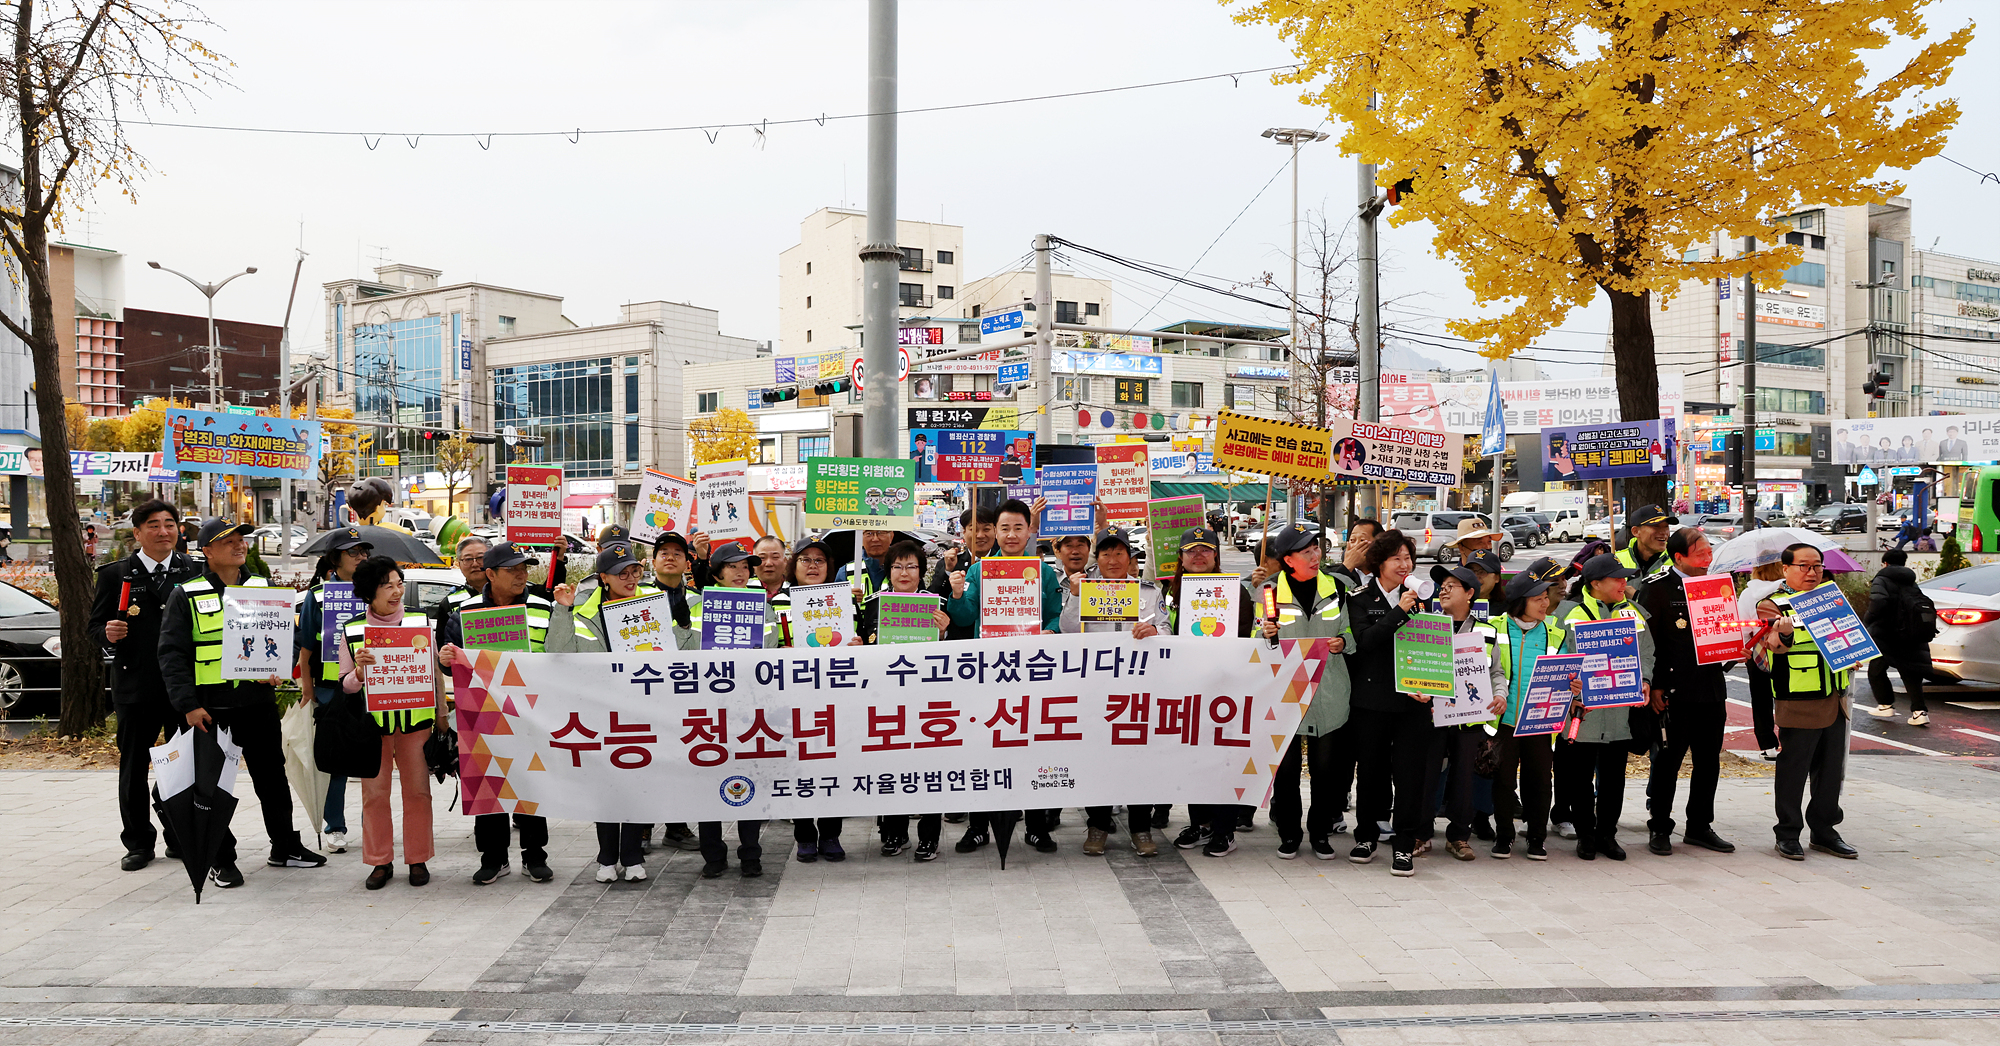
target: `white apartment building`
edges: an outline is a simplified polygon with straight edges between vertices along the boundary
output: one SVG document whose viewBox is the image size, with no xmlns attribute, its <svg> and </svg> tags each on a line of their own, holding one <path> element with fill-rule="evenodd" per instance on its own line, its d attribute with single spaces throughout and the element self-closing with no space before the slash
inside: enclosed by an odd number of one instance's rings
<svg viewBox="0 0 2000 1046">
<path fill-rule="evenodd" d="M 2000 263 L 1937 252 L 1920 250 L 1911 252 L 1909 312 L 1912 414 L 2000 412 Z"/>
<path fill-rule="evenodd" d="M 866 241 L 867 214 L 862 210 L 826 206 L 801 221 L 799 242 L 779 254 L 779 341 L 775 350 L 794 356 L 858 346 L 863 313 L 863 265 L 859 254 Z M 962 282 L 963 229 L 958 226 L 912 221 L 897 221 L 897 242 L 903 253 L 899 283 L 899 316 L 961 315 L 955 305 Z"/>
</svg>

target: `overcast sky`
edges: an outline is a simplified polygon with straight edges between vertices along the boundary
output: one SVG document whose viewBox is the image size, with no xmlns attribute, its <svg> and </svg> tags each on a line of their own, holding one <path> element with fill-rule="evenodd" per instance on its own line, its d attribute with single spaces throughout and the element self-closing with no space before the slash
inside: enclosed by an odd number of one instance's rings
<svg viewBox="0 0 2000 1046">
<path fill-rule="evenodd" d="M 737 123 L 859 113 L 865 109 L 866 3 L 858 0 L 794 3 L 276 3 L 212 0 L 203 7 L 219 26 L 201 38 L 234 61 L 233 85 L 156 118 L 205 124 L 385 133 L 381 140 L 137 127 L 132 136 L 153 167 L 134 204 L 104 196 L 67 237 L 127 253 L 127 306 L 200 314 L 202 299 L 178 279 L 143 267 L 151 259 L 211 280 L 249 264 L 261 267 L 217 299 L 222 316 L 279 323 L 302 225 L 306 260 L 294 326 L 295 347 L 321 344 L 321 282 L 368 274 L 379 258 L 442 269 L 445 282 L 473 279 L 563 295 L 566 315 L 584 325 L 616 321 L 619 303 L 662 298 L 719 309 L 725 334 L 776 339 L 777 253 L 796 241 L 799 220 L 821 206 L 865 201 L 865 120 L 796 124 L 754 132 L 593 135 L 591 129 Z M 1015 267 L 1039 232 L 1233 284 L 1286 275 L 1291 199 L 1283 149 L 1258 136 L 1266 126 L 1321 126 L 1326 118 L 1262 76 L 902 117 L 899 216 L 964 225 L 969 276 Z M 1228 10 L 1206 0 L 1082 2 L 903 3 L 900 109 L 953 105 L 1138 84 L 1286 64 L 1292 56 L 1269 27 L 1232 24 Z M 1909 176 L 1919 246 L 2000 259 L 2000 185 L 1935 158 Z M 1473 307 L 1456 267 L 1432 257 L 1427 229 L 1385 230 L 1383 295 L 1399 299 L 1387 319 L 1434 332 Z M 1116 277 L 1116 320 L 1153 326 L 1191 317 L 1284 324 L 1283 311 L 1169 286 L 1081 256 L 1076 271 Z M 1967 109 L 1948 155 L 1982 171 L 2000 170 L 1992 101 L 2000 91 L 2000 49 L 1988 35 L 1959 66 L 1951 87 Z M 1355 164 L 1331 141 L 1306 148 L 1301 203 L 1345 223 L 1355 199 Z M 1607 312 L 1577 313 L 1543 344 L 1574 350 L 1603 346 Z M 1933 32 L 1963 24 L 1988 4 L 1950 0 L 1929 16 Z M 437 133 L 577 129 L 583 136 L 470 140 Z M 1544 354 L 1552 373 L 1576 373 L 1585 356 Z M 1474 355 L 1425 349 L 1461 367 Z"/>
</svg>

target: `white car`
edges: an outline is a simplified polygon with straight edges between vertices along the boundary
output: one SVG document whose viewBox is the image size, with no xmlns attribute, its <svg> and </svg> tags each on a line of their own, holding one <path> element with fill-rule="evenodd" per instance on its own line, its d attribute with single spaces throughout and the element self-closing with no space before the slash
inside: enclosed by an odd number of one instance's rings
<svg viewBox="0 0 2000 1046">
<path fill-rule="evenodd" d="M 451 592 L 464 584 L 464 577 L 458 570 L 433 567 L 411 567 L 404 570 L 405 593 L 404 604 L 406 610 L 426 614 Z"/>
<path fill-rule="evenodd" d="M 1590 520 L 1583 525 L 1582 531 L 1585 541 L 1593 538 L 1611 542 L 1616 529 L 1623 526 L 1623 515 L 1615 517 Z"/>
<path fill-rule="evenodd" d="M 281 528 L 277 525 L 266 525 L 253 531 L 251 537 L 256 548 L 262 554 L 281 554 L 280 543 Z M 284 554 L 297 555 L 306 543 L 307 533 L 304 527 L 295 525 L 290 528 L 291 536 L 289 552 Z"/>
<path fill-rule="evenodd" d="M 1946 679 L 2000 682 L 2000 564 L 1988 564 L 1954 571 L 1920 583 L 1918 588 L 1937 606 L 1939 633 L 1931 642 L 1932 674 Z"/>
</svg>

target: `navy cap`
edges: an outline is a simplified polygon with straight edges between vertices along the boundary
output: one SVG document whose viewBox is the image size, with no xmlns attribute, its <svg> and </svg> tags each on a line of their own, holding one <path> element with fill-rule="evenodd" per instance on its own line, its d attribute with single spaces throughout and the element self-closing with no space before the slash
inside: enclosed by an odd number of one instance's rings
<svg viewBox="0 0 2000 1046">
<path fill-rule="evenodd" d="M 327 547 L 329 551 L 344 551 L 357 548 L 361 549 L 372 550 L 372 544 L 363 539 L 358 528 L 354 527 L 347 527 L 336 533 L 329 541 Z"/>
<path fill-rule="evenodd" d="M 247 535 L 254 529 L 251 525 L 215 516 L 203 523 L 197 535 L 197 547 L 206 547 L 216 541 L 240 534 Z"/>
<path fill-rule="evenodd" d="M 1586 562 L 1581 569 L 1581 578 L 1585 583 L 1608 578 L 1624 578 L 1628 579 L 1638 576 L 1638 571 L 1623 564 L 1613 555 L 1598 555 Z"/>
<path fill-rule="evenodd" d="M 1129 538 L 1125 530 L 1118 528 L 1110 528 L 1097 538 L 1093 550 L 1100 553 L 1108 548 L 1115 547 L 1122 547 L 1129 554 L 1133 551 Z"/>
<path fill-rule="evenodd" d="M 1630 515 L 1627 520 L 1627 528 L 1657 525 L 1672 522 L 1674 518 L 1658 505 L 1649 504 L 1639 508 Z"/>
<path fill-rule="evenodd" d="M 1527 572 L 1521 572 L 1510 579 L 1506 588 L 1506 599 L 1510 601 L 1534 596 L 1547 590 L 1554 582 L 1550 580 L 1537 578 Z"/>
<path fill-rule="evenodd" d="M 684 553 L 691 553 L 691 545 L 685 537 L 676 531 L 666 531 L 657 537 L 654 542 L 654 550 L 656 554 L 660 547 L 670 544 L 678 545 Z"/>
<path fill-rule="evenodd" d="M 1450 566 L 1439 564 L 1432 567 L 1431 576 L 1433 582 L 1440 584 L 1448 577 L 1458 580 L 1467 590 L 1477 594 L 1479 587 L 1478 580 L 1469 568 L 1464 566 Z"/>
<path fill-rule="evenodd" d="M 1219 537 L 1214 530 L 1203 527 L 1191 527 L 1183 533 L 1180 543 L 1182 549 L 1205 546 L 1220 551 Z"/>
<path fill-rule="evenodd" d="M 1551 558 L 1545 556 L 1537 559 L 1522 573 L 1537 580 L 1553 582 L 1559 581 L 1567 572 L 1569 566 L 1557 562 Z"/>
<path fill-rule="evenodd" d="M 629 545 L 621 543 L 614 543 L 606 546 L 596 557 L 595 572 L 601 575 L 616 575 L 633 566 L 641 566 L 640 562 L 635 558 Z"/>
<path fill-rule="evenodd" d="M 1312 545 L 1315 540 L 1314 534 L 1295 524 L 1289 524 L 1268 539 L 1269 554 L 1281 557 L 1300 551 Z"/>
<path fill-rule="evenodd" d="M 711 569 L 718 569 L 732 563 L 756 560 L 760 558 L 732 540 L 719 545 L 711 552 L 710 563 Z"/>
<path fill-rule="evenodd" d="M 1465 564 L 1469 567 L 1483 571 L 1497 576 L 1504 572 L 1503 562 L 1495 551 L 1489 549 L 1479 551 L 1468 557 Z"/>
<path fill-rule="evenodd" d="M 484 557 L 484 567 L 489 570 L 506 568 L 525 565 L 537 565 L 541 560 L 519 548 L 512 541 L 503 541 L 489 547 Z"/>
</svg>

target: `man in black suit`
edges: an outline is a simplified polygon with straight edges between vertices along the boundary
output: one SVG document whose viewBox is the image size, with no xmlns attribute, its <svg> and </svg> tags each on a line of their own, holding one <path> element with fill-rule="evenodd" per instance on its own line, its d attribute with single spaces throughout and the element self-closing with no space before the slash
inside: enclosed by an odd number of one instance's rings
<svg viewBox="0 0 2000 1046">
<path fill-rule="evenodd" d="M 1665 548 L 1673 566 L 1641 589 L 1639 604 L 1655 637 L 1653 665 L 1643 673 L 1649 705 L 1656 712 L 1664 711 L 1664 747 L 1655 750 L 1649 783 L 1649 851 L 1661 857 L 1672 854 L 1673 806 L 1682 759 L 1692 756 L 1683 842 L 1725 854 L 1736 848 L 1713 831 L 1712 824 L 1726 718 L 1726 685 L 1723 664 L 1698 664 L 1684 584 L 1685 579 L 1705 575 L 1714 555 L 1701 529 L 1688 527 L 1672 533 Z"/>
<path fill-rule="evenodd" d="M 150 500 L 136 508 L 131 519 L 138 548 L 132 555 L 99 568 L 90 624 L 91 635 L 114 659 L 118 747 L 120 751 L 119 804 L 123 825 L 121 839 L 127 851 L 121 861 L 121 870 L 138 871 L 154 858 L 155 833 L 148 787 L 149 749 L 159 742 L 161 731 L 182 721 L 167 699 L 157 651 L 162 614 L 169 593 L 182 582 L 200 576 L 200 568 L 190 557 L 174 550 L 179 540 L 179 517 L 175 508 L 162 500 Z M 169 857 L 175 856 L 176 841 L 170 836 L 165 840 Z"/>
</svg>

